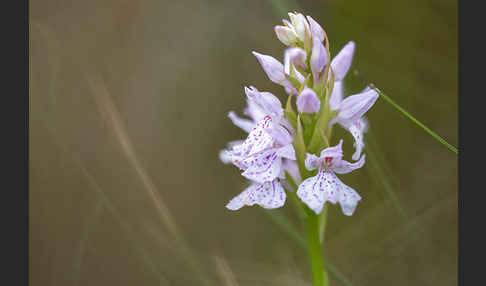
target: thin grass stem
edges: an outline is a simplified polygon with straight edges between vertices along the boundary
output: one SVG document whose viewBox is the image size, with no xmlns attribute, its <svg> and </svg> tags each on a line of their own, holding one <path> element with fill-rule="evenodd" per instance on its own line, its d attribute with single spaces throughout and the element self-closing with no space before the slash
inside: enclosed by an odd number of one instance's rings
<svg viewBox="0 0 486 286">
<path fill-rule="evenodd" d="M 430 135 L 440 143 L 446 147 L 457 155 L 459 150 L 455 147 L 449 143 L 418 120 L 401 107 L 384 93 L 384 92 L 380 90 L 372 83 L 370 83 L 360 75 L 358 71 L 355 70 L 354 73 L 357 76 L 362 80 L 367 83 L 369 87 L 375 90 L 385 101 L 391 105 L 401 113 L 408 119 L 423 129 L 424 131 Z"/>
</svg>

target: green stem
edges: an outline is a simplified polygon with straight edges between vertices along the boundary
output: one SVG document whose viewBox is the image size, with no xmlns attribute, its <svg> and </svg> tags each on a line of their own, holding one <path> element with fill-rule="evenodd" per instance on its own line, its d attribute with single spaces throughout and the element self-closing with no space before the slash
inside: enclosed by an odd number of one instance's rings
<svg viewBox="0 0 486 286">
<path fill-rule="evenodd" d="M 307 235 L 307 244 L 310 258 L 313 281 L 313 286 L 328 286 L 328 278 L 327 273 L 324 267 L 324 263 L 323 258 L 321 244 L 319 237 L 319 216 L 313 213 L 308 215 L 305 222 L 306 229 Z"/>
<path fill-rule="evenodd" d="M 456 154 L 458 154 L 458 152 L 457 148 L 450 144 L 445 140 L 438 135 L 423 124 L 411 115 L 397 104 L 390 98 L 377 88 L 373 86 L 370 86 L 377 91 L 382 98 L 394 107 L 405 116 L 420 127 L 439 142 L 445 146 L 450 150 Z"/>
</svg>

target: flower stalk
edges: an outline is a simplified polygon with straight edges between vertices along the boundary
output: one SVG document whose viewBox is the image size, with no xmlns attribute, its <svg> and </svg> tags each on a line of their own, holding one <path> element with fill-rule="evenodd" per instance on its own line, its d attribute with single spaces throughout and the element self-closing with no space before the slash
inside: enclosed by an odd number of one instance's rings
<svg viewBox="0 0 486 286">
<path fill-rule="evenodd" d="M 326 269 L 325 269 L 320 236 L 320 216 L 327 214 L 324 211 L 321 215 L 317 215 L 313 212 L 309 211 L 307 218 L 305 220 L 305 226 L 306 230 L 307 238 L 308 251 L 310 260 L 313 283 L 314 286 L 325 286 L 329 285 L 328 276 Z"/>
</svg>

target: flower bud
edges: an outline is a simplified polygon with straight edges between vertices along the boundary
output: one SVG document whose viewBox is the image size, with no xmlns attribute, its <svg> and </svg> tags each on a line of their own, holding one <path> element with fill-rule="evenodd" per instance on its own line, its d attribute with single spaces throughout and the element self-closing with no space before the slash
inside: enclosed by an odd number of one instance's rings
<svg viewBox="0 0 486 286">
<path fill-rule="evenodd" d="M 253 51 L 252 53 L 253 53 L 261 65 L 267 75 L 271 81 L 276 83 L 279 84 L 283 84 L 286 80 L 286 78 L 284 72 L 284 67 L 279 61 L 274 58 L 270 56 L 261 54 Z"/>
<path fill-rule="evenodd" d="M 285 45 L 289 46 L 294 45 L 297 41 L 297 36 L 295 32 L 292 28 L 285 26 L 275 26 L 275 28 L 274 29 L 278 39 Z"/>
<path fill-rule="evenodd" d="M 325 33 L 323 29 L 311 16 L 307 16 L 307 19 L 310 25 L 310 28 L 312 35 L 313 38 L 317 38 L 320 42 L 323 42 L 325 38 Z"/>
<path fill-rule="evenodd" d="M 313 41 L 313 45 L 312 52 L 310 60 L 310 64 L 313 75 L 314 81 L 316 84 L 319 78 L 319 73 L 321 72 L 328 62 L 327 54 L 325 49 L 322 43 L 318 38 L 315 37 L 311 40 Z"/>
<path fill-rule="evenodd" d="M 302 113 L 315 113 L 319 111 L 320 107 L 320 101 L 315 93 L 312 89 L 306 87 L 297 98 L 296 103 L 298 110 Z"/>
<path fill-rule="evenodd" d="M 305 17 L 300 13 L 295 14 L 293 13 L 288 13 L 289 17 L 297 35 L 299 39 L 303 42 L 304 42 L 306 38 L 306 34 L 310 36 L 310 28 L 308 23 L 307 22 Z"/>
</svg>

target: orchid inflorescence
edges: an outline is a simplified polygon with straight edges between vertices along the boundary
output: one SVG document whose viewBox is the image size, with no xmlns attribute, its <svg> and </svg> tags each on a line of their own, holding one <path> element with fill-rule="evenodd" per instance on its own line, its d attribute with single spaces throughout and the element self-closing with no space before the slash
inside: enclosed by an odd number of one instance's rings
<svg viewBox="0 0 486 286">
<path fill-rule="evenodd" d="M 297 13 L 289 13 L 290 21 L 283 20 L 283 25 L 275 26 L 275 32 L 279 40 L 286 46 L 283 64 L 271 56 L 253 52 L 258 61 L 271 81 L 283 86 L 288 95 L 285 110 L 277 97 L 270 92 L 260 91 L 253 86 L 245 87 L 247 106 L 243 113 L 250 118 L 241 118 L 231 110 L 228 115 L 234 124 L 249 133 L 245 140 L 233 141 L 229 143 L 227 149 L 220 151 L 220 158 L 225 163 L 232 163 L 243 171 L 242 175 L 250 181 L 250 186 L 230 201 L 226 207 L 231 210 L 237 210 L 246 205 L 250 206 L 256 204 L 266 209 L 278 208 L 284 205 L 287 196 L 285 192 L 296 192 L 297 197 L 317 214 L 321 212 L 326 200 L 334 204 L 339 203 L 345 215 L 352 215 L 361 197 L 356 191 L 342 182 L 335 174 L 345 174 L 362 167 L 365 161 L 363 136 L 367 129 L 368 123 L 364 116 L 378 98 L 378 94 L 374 89 L 366 88 L 363 92 L 343 98 L 343 80 L 351 65 L 356 43 L 351 41 L 330 61 L 329 41 L 324 30 L 313 18 Z M 332 131 L 332 127 L 336 122 L 351 134 L 354 139 L 355 151 L 350 162 L 343 159 L 342 138 L 336 146 L 330 146 Z M 297 110 L 293 108 L 294 97 Z M 290 185 L 298 186 L 295 191 Z"/>
</svg>

